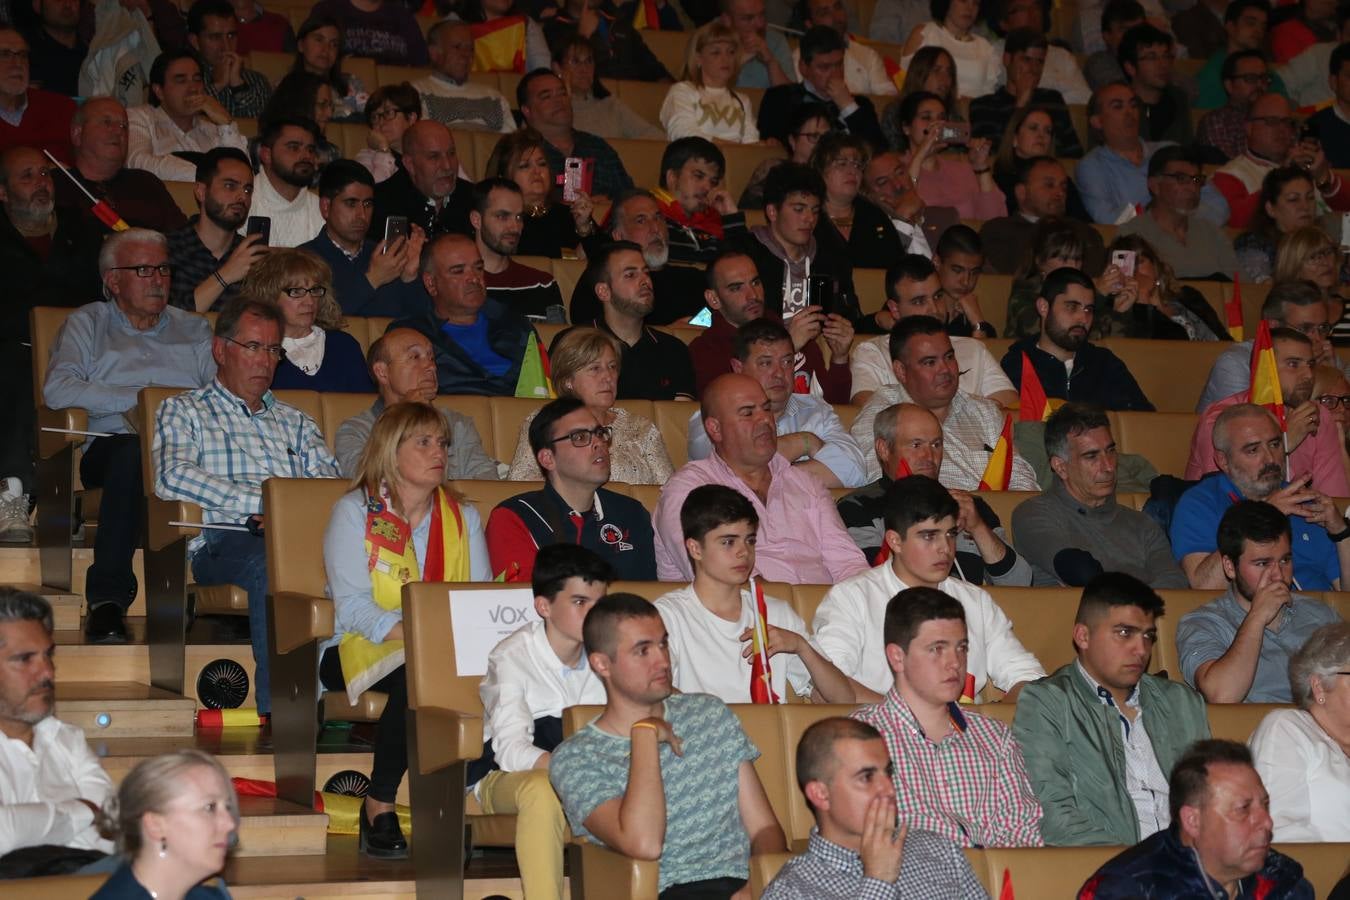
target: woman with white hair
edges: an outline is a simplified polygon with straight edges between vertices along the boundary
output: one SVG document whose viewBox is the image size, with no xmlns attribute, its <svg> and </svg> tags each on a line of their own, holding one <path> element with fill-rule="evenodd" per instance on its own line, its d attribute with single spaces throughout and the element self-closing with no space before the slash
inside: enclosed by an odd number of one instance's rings
<svg viewBox="0 0 1350 900">
<path fill-rule="evenodd" d="M 203 883 L 222 871 L 239 823 L 238 800 L 225 768 L 212 755 L 196 749 L 186 749 L 142 761 L 124 778 L 108 813 L 124 863 L 90 899 L 95 900 L 229 900 L 223 881 Z"/>
<path fill-rule="evenodd" d="M 1274 825 L 1275 842 L 1350 842 L 1350 623 L 1340 622 L 1319 627 L 1290 659 L 1289 676 L 1296 709 L 1281 709 L 1268 714 L 1249 740 L 1256 767 L 1270 796 L 1270 811 Z"/>
</svg>

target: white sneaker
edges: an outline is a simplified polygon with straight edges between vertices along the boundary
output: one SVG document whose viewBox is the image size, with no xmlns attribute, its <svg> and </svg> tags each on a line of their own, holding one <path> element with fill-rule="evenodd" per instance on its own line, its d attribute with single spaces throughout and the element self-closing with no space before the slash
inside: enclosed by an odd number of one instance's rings
<svg viewBox="0 0 1350 900">
<path fill-rule="evenodd" d="M 21 481 L 16 477 L 8 477 L 5 481 L 5 488 L 0 494 L 0 542 L 9 543 L 30 543 L 34 537 L 34 531 L 29 518 L 29 498 L 23 492 Z"/>
</svg>

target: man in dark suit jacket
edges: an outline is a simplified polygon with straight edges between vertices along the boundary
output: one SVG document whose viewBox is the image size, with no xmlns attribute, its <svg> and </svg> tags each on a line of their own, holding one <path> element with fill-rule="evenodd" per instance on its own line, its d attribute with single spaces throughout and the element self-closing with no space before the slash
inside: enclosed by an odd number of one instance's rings
<svg viewBox="0 0 1350 900">
<path fill-rule="evenodd" d="M 879 148 L 887 146 L 875 110 L 869 98 L 849 93 L 842 68 L 845 48 L 844 39 L 832 29 L 817 25 L 808 30 L 801 39 L 799 69 L 802 82 L 773 87 L 766 92 L 761 103 L 757 123 L 761 136 L 775 138 L 786 145 L 788 124 L 797 108 L 807 102 L 823 106 L 836 128 L 861 137 Z"/>
<path fill-rule="evenodd" d="M 444 233 L 473 234 L 467 217 L 472 206 L 473 184 L 458 177 L 459 164 L 454 137 L 445 125 L 431 120 L 422 120 L 413 124 L 404 135 L 401 165 L 388 179 L 376 185 L 370 233 L 376 241 L 383 240 L 386 218 L 391 215 L 407 217 L 409 223 L 421 226 L 429 239 Z"/>
<path fill-rule="evenodd" d="M 1015 190 L 1017 210 L 1014 214 L 986 221 L 980 231 L 987 266 L 999 274 L 1017 274 L 1030 256 L 1036 223 L 1044 219 L 1059 219 L 1076 232 L 1084 246 L 1082 268 L 1095 278 L 1105 268 L 1105 250 L 1101 234 L 1090 225 L 1065 214 L 1069 182 L 1062 164 L 1052 157 L 1035 157 L 1018 162 Z"/>
</svg>

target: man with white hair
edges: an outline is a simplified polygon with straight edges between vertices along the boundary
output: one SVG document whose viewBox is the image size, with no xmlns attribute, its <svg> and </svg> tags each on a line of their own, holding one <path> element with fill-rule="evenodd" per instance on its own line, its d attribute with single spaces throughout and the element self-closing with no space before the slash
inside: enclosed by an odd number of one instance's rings
<svg viewBox="0 0 1350 900">
<path fill-rule="evenodd" d="M 195 388 L 211 383 L 216 367 L 211 355 L 211 327 L 204 318 L 168 305 L 171 268 L 165 236 L 147 229 L 132 229 L 110 235 L 99 254 L 99 269 L 107 302 L 87 304 L 69 316 L 56 339 L 43 388 L 44 402 L 53 409 L 77 407 L 89 411 L 89 430 L 106 434 L 86 443 L 79 471 L 85 487 L 102 487 L 93 563 L 86 576 L 86 637 L 96 642 L 121 642 L 127 638 L 123 616 L 138 592 L 131 561 L 139 541 L 144 491 L 139 437 L 131 427 L 126 414 L 135 407 L 140 389 L 149 385 Z"/>
</svg>

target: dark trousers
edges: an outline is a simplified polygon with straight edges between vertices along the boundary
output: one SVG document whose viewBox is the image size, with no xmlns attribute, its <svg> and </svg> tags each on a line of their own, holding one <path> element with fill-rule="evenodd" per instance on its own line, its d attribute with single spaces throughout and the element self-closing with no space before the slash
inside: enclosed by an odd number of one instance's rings
<svg viewBox="0 0 1350 900">
<path fill-rule="evenodd" d="M 723 877 L 670 886 L 659 894 L 659 900 L 727 900 L 746 885 L 746 879 Z"/>
<path fill-rule="evenodd" d="M 17 340 L 0 340 L 0 420 L 6 424 L 0 431 L 0 479 L 12 476 L 20 477 L 25 493 L 32 495 L 35 489 L 35 414 L 31 349 Z"/>
<path fill-rule="evenodd" d="M 268 583 L 264 538 L 249 533 L 204 529 L 205 544 L 196 549 L 191 561 L 194 580 L 201 585 L 234 584 L 246 590 L 248 597 L 250 636 L 255 664 L 255 703 L 260 714 L 269 714 L 271 705 L 267 628 L 267 600 Z"/>
<path fill-rule="evenodd" d="M 86 448 L 80 463 L 80 477 L 86 487 L 101 488 L 103 493 L 98 511 L 93 563 L 86 574 L 86 597 L 90 608 L 105 603 L 115 603 L 125 611 L 135 598 L 137 586 L 132 567 L 134 553 L 140 541 L 144 494 L 139 435 L 131 434 L 96 438 Z"/>
<path fill-rule="evenodd" d="M 408 762 L 406 719 L 407 701 L 406 667 L 401 666 L 371 686 L 370 690 L 387 694 L 388 698 L 377 727 L 369 796 L 380 802 L 394 803 L 398 788 L 407 770 Z M 334 646 L 326 650 L 320 664 L 320 679 L 326 690 L 345 691 L 346 682 L 342 672 L 338 648 Z"/>
</svg>

